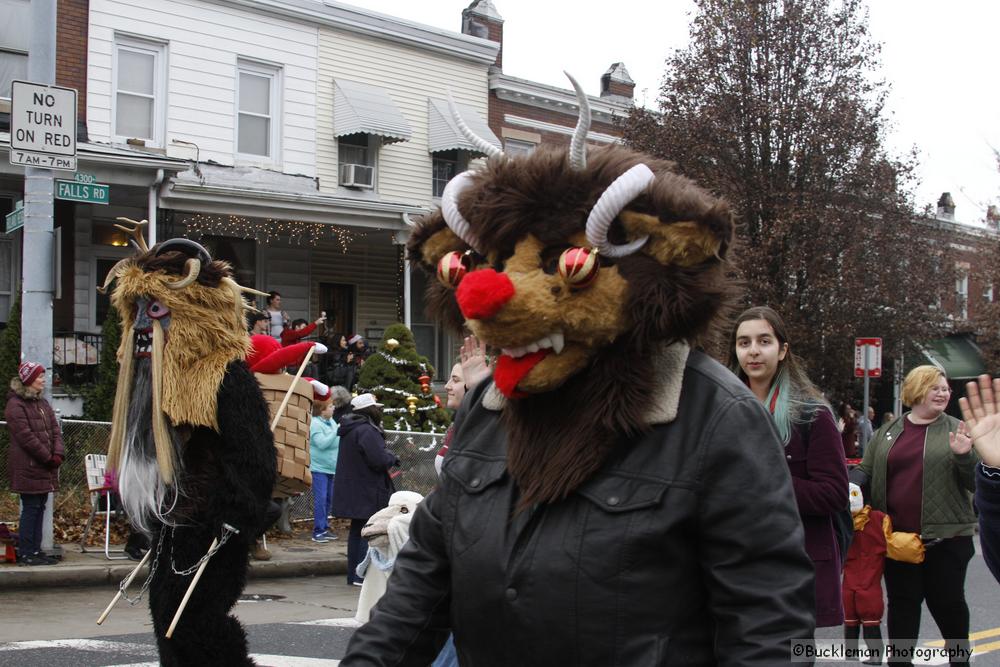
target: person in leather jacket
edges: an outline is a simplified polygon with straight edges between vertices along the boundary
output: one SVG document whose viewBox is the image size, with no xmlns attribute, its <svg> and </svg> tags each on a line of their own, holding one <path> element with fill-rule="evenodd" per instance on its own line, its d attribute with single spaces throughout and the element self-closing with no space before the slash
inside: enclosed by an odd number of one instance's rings
<svg viewBox="0 0 1000 667">
<path fill-rule="evenodd" d="M 416 509 L 408 543 L 399 553 L 388 591 L 353 637 L 341 665 L 429 665 L 451 632 L 462 667 L 733 665 L 789 664 L 793 641 L 813 636 L 813 574 L 781 444 L 764 407 L 734 375 L 695 347 L 716 328 L 736 294 L 726 272 L 734 219 L 726 204 L 670 170 L 670 165 L 619 146 L 586 150 L 588 115 L 584 111 L 570 150 L 542 150 L 512 160 L 472 133 L 454 110 L 461 132 L 490 156 L 484 167 L 452 178 L 442 197 L 442 207 L 414 227 L 409 242 L 410 259 L 439 279 L 428 288 L 427 301 L 453 330 L 464 327 L 499 355 L 491 377 L 466 395 L 437 486 Z M 581 110 L 589 103 L 577 88 Z"/>
</svg>

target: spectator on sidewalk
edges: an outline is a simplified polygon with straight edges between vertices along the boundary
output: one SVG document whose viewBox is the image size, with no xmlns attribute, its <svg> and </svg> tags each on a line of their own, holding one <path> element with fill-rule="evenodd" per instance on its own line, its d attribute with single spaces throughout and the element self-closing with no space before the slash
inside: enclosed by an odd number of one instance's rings
<svg viewBox="0 0 1000 667">
<path fill-rule="evenodd" d="M 737 320 L 730 344 L 730 367 L 770 412 L 783 442 L 795 496 L 805 533 L 805 549 L 815 569 L 815 618 L 817 627 L 841 626 L 844 621 L 841 577 L 844 554 L 840 553 L 834 522 L 835 514 L 846 511 L 849 506 L 849 491 L 843 441 L 838 433 L 832 410 L 805 372 L 803 362 L 791 351 L 787 328 L 779 313 L 768 307 L 754 307 L 743 312 Z"/>
<path fill-rule="evenodd" d="M 976 476 L 976 505 L 979 510 L 980 541 L 984 560 L 996 579 L 1000 583 L 1000 377 L 991 381 L 989 375 L 981 375 L 977 382 L 967 382 L 967 396 L 959 400 L 960 408 L 970 430 L 973 444 L 981 459 Z M 954 441 L 957 435 L 952 434 L 950 440 Z"/>
<path fill-rule="evenodd" d="M 333 499 L 333 516 L 351 519 L 348 543 L 348 563 L 347 578 L 348 584 L 361 585 L 361 580 L 357 577 L 356 568 L 367 553 L 368 545 L 361 535 L 361 530 L 373 514 L 387 506 L 391 495 L 395 489 L 389 474 L 389 468 L 399 465 L 399 460 L 386 446 L 384 431 L 381 424 L 382 405 L 377 403 L 373 394 L 367 393 L 352 399 L 353 412 L 344 418 L 339 429 L 340 443 L 336 468 L 341 480 L 335 485 Z"/>
<path fill-rule="evenodd" d="M 56 560 L 44 554 L 41 549 L 43 517 L 48 494 L 58 489 L 58 470 L 65 456 L 61 431 L 52 408 L 42 396 L 46 380 L 44 366 L 33 362 L 20 363 L 17 375 L 11 381 L 5 411 L 5 417 L 10 438 L 8 453 L 8 470 L 11 491 L 20 494 L 21 503 L 19 557 L 21 564 L 30 566 L 55 564 Z"/>
<path fill-rule="evenodd" d="M 268 333 L 273 337 L 279 340 L 284 329 L 290 324 L 290 320 L 286 312 L 281 309 L 281 295 L 276 291 L 270 291 L 266 300 L 266 312 L 270 321 L 270 329 Z"/>
<path fill-rule="evenodd" d="M 352 411 L 351 401 L 353 397 L 349 391 L 343 386 L 331 386 L 331 398 L 334 408 L 332 416 L 333 420 L 340 424 L 345 416 Z"/>
<path fill-rule="evenodd" d="M 870 441 L 874 430 L 875 408 L 869 405 L 864 416 L 858 415 L 858 430 L 857 445 L 858 457 L 863 456 L 865 449 Z"/>
<path fill-rule="evenodd" d="M 312 420 L 310 426 L 310 468 L 314 501 L 314 525 L 312 538 L 313 542 L 326 542 L 337 539 L 337 535 L 330 532 L 328 518 L 331 512 L 340 437 L 337 432 L 339 428 L 337 422 L 333 420 L 334 404 L 331 399 L 321 403 L 314 403 Z"/>
<path fill-rule="evenodd" d="M 953 655 L 968 654 L 969 644 L 970 615 L 965 593 L 967 567 L 975 551 L 973 540 L 976 522 L 972 501 L 978 460 L 967 425 L 945 413 L 951 394 L 947 378 L 939 367 L 924 364 L 909 371 L 902 385 L 902 402 L 912 410 L 876 431 L 861 463 L 852 473 L 852 481 L 861 486 L 870 485 L 870 505 L 887 514 L 896 530 L 920 534 L 926 548 L 925 560 L 920 565 L 889 560 L 885 567 L 885 582 L 888 601 L 888 636 L 898 651 L 911 651 L 919 635 L 922 604 L 926 604 Z"/>
<path fill-rule="evenodd" d="M 283 330 L 280 336 L 282 346 L 286 346 L 291 345 L 310 335 L 316 330 L 317 326 L 322 324 L 327 320 L 324 314 L 311 323 L 302 318 L 298 318 L 292 321 L 291 326 Z"/>
<path fill-rule="evenodd" d="M 248 325 L 248 330 L 250 335 L 270 335 L 270 319 L 268 315 L 259 311 L 251 311 L 247 317 Z"/>
<path fill-rule="evenodd" d="M 858 454 L 858 422 L 855 411 L 851 405 L 847 403 L 842 403 L 839 412 L 840 421 L 844 424 L 841 430 L 841 437 L 845 458 L 857 458 Z"/>
</svg>

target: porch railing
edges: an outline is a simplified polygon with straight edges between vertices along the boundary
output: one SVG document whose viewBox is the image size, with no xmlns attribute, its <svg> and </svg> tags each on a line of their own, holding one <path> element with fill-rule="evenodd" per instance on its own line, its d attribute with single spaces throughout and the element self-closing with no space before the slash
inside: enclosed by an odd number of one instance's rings
<svg viewBox="0 0 1000 667">
<path fill-rule="evenodd" d="M 53 356 L 54 384 L 79 385 L 95 382 L 103 340 L 103 336 L 99 334 L 75 331 L 63 331 L 53 333 Z"/>
</svg>

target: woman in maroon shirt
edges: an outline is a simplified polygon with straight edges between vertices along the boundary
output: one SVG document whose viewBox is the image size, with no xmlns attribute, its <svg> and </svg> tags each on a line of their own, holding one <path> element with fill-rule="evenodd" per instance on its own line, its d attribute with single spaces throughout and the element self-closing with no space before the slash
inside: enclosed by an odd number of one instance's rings
<svg viewBox="0 0 1000 667">
<path fill-rule="evenodd" d="M 964 592 L 967 567 L 974 553 L 973 536 L 976 519 L 971 505 L 977 459 L 966 424 L 944 413 L 952 394 L 946 376 L 937 366 L 925 365 L 910 370 L 902 385 L 902 402 L 911 407 L 911 411 L 883 426 L 872 436 L 860 466 L 852 474 L 852 480 L 861 485 L 870 484 L 871 507 L 889 515 L 895 530 L 920 534 L 926 547 L 924 563 L 913 564 L 887 560 L 884 574 L 888 599 L 888 635 L 897 655 L 911 651 L 919 633 L 922 602 L 926 603 L 953 655 L 952 664 L 968 662 L 969 611 Z"/>
<path fill-rule="evenodd" d="M 840 626 L 844 621 L 841 578 L 843 555 L 839 551 L 833 525 L 833 515 L 849 507 L 849 492 L 842 440 L 829 405 L 808 378 L 798 358 L 790 351 L 786 327 L 781 317 L 770 307 L 753 307 L 738 317 L 730 348 L 730 367 L 769 409 L 785 446 L 786 457 L 805 534 L 805 549 L 815 567 L 816 627 Z"/>
</svg>

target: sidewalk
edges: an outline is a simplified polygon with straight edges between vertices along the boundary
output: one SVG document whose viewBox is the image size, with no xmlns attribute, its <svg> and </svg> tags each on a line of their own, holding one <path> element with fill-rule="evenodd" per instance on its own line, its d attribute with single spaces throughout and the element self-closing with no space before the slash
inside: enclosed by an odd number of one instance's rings
<svg viewBox="0 0 1000 667">
<path fill-rule="evenodd" d="M 14 563 L 0 563 L 0 590 L 55 587 L 118 585 L 138 564 L 130 560 L 107 560 L 101 546 L 99 551 L 89 551 L 100 547 L 88 547 L 87 553 L 80 553 L 79 543 L 56 545 L 62 548 L 63 560 L 52 566 L 24 566 Z M 346 534 L 337 540 L 323 544 L 312 542 L 310 530 L 297 531 L 291 538 L 268 539 L 268 548 L 273 557 L 268 561 L 251 560 L 247 576 L 251 579 L 345 574 L 347 569 L 346 546 Z"/>
</svg>

